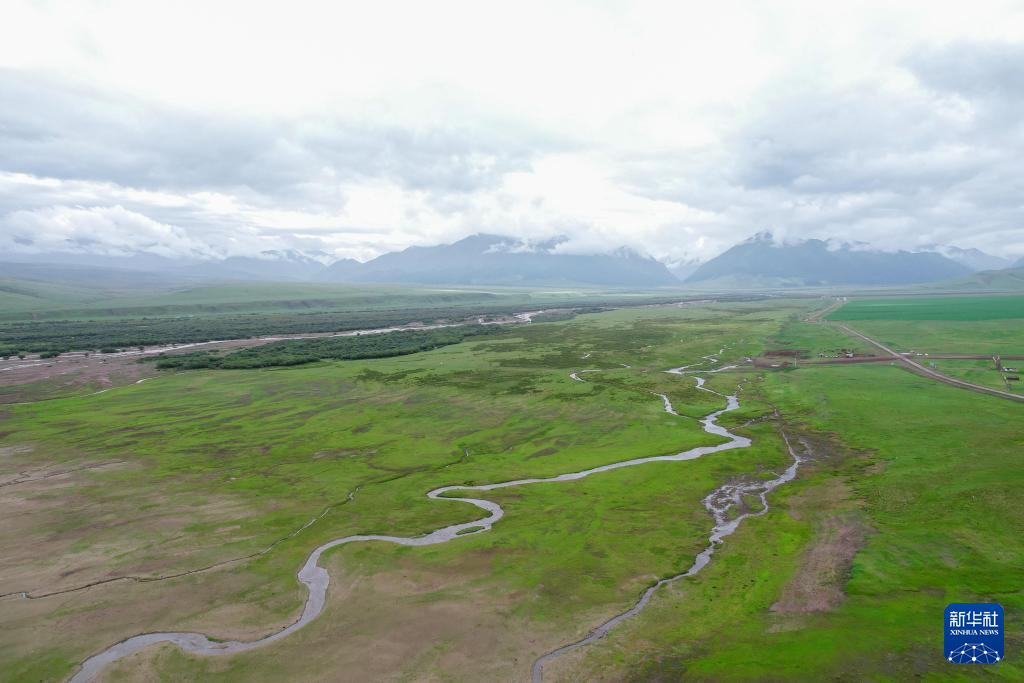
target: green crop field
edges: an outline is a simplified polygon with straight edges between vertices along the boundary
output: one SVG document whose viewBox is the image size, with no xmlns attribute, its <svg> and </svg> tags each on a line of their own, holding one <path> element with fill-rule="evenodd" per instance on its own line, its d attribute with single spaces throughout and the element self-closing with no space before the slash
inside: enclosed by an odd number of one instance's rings
<svg viewBox="0 0 1024 683">
<path fill-rule="evenodd" d="M 1024 319 L 1007 319 L 998 321 L 896 321 L 874 320 L 855 321 L 851 323 L 855 328 L 897 350 L 930 353 L 958 353 L 991 355 L 996 354 L 1024 354 Z"/>
<path fill-rule="evenodd" d="M 860 331 L 898 351 L 934 354 L 975 354 L 984 355 L 1005 354 L 1024 355 L 1024 296 L 948 296 L 928 298 L 892 299 L 867 299 L 850 301 L 828 315 L 827 320 L 850 324 Z"/>
<path fill-rule="evenodd" d="M 1016 295 L 994 296 L 956 296 L 886 299 L 860 299 L 849 302 L 827 316 L 828 320 L 842 321 L 883 320 L 915 321 L 922 320 L 981 321 L 1024 318 L 1024 296 Z"/>
<path fill-rule="evenodd" d="M 172 370 L 98 394 L 0 408 L 0 681 L 63 680 L 88 656 L 136 633 L 195 630 L 219 639 L 258 639 L 297 619 L 306 594 L 294 575 L 314 546 L 356 533 L 412 536 L 483 516 L 477 507 L 425 497 L 434 487 L 550 476 L 724 441 L 703 431 L 697 419 L 725 405 L 725 398 L 697 389 L 694 378 L 663 372 L 713 355 L 734 370 L 704 375 L 711 390 L 739 395 L 742 406 L 719 421 L 754 444 L 688 461 L 649 463 L 571 481 L 504 488 L 479 495 L 500 504 L 506 514 L 490 531 L 423 548 L 364 541 L 330 550 L 320 563 L 332 577 L 324 613 L 300 631 L 249 653 L 197 658 L 168 645 L 148 648 L 108 667 L 101 680 L 321 681 L 351 680 L 529 681 L 531 662 L 629 607 L 654 580 L 684 571 L 705 546 L 714 522 L 701 500 L 722 485 L 774 478 L 791 463 L 783 433 L 807 456 L 794 480 L 769 493 L 767 511 L 756 498 L 743 498 L 742 509 L 756 513 L 723 542 L 704 571 L 659 590 L 645 610 L 592 644 L 546 667 L 544 681 L 1021 679 L 1024 669 L 1016 653 L 997 665 L 952 669 L 941 655 L 943 609 L 948 602 L 997 601 L 1006 609 L 1008 653 L 1024 647 L 1024 509 L 1015 502 L 1024 483 L 1022 405 L 947 386 L 886 364 L 758 370 L 746 360 L 770 349 L 861 348 L 831 324 L 802 322 L 821 300 L 773 300 L 617 309 L 560 321 L 512 326 L 500 334 L 454 340 L 442 348 L 390 358 L 318 361 L 294 367 Z M 985 344 L 989 327 L 972 340 L 969 321 L 955 320 L 962 343 Z M 656 393 L 669 395 L 680 416 L 668 415 Z"/>
</svg>

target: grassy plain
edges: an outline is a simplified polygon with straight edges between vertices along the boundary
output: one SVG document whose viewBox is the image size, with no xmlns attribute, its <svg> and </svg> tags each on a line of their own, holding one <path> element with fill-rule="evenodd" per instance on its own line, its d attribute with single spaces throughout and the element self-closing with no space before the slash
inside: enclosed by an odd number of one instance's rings
<svg viewBox="0 0 1024 683">
<path fill-rule="evenodd" d="M 596 310 L 612 306 L 632 306 L 700 299 L 705 296 L 673 290 L 643 291 L 587 289 L 561 290 L 513 288 L 472 289 L 314 284 L 247 283 L 236 285 L 216 285 L 116 294 L 90 289 L 71 297 L 67 287 L 20 280 L 0 280 L 0 357 L 23 352 L 57 352 L 245 338 L 279 334 L 312 334 L 433 321 L 473 321 L 480 317 L 500 317 L 529 310 L 558 309 Z M 719 295 L 725 301 L 757 300 L 758 294 Z"/>
<path fill-rule="evenodd" d="M 827 316 L 828 320 L 846 321 L 869 320 L 897 320 L 901 321 L 924 320 L 975 321 L 987 320 L 1024 319 L 1024 295 L 990 295 L 986 296 L 958 296 L 870 299 L 858 299 L 847 303 Z"/>
<path fill-rule="evenodd" d="M 721 404 L 715 396 L 694 390 L 691 381 L 659 372 L 733 344 L 728 353 L 738 358 L 760 351 L 761 340 L 803 307 L 792 303 L 766 310 L 754 304 L 627 310 L 520 328 L 492 340 L 475 341 L 402 358 L 355 362 L 328 362 L 294 369 L 183 372 L 91 397 L 8 408 L 4 423 L 5 471 L 39 475 L 95 463 L 118 463 L 5 488 L 4 503 L 26 512 L 5 529 L 2 593 L 22 591 L 40 594 L 119 576 L 163 576 L 257 552 L 332 506 L 322 519 L 265 555 L 208 572 L 159 582 L 118 582 L 38 600 L 5 599 L 0 655 L 8 679 L 59 679 L 84 656 L 136 631 L 197 627 L 225 637 L 259 635 L 292 619 L 304 596 L 293 575 L 310 549 L 325 540 L 354 532 L 419 533 L 478 515 L 470 506 L 429 501 L 422 495 L 434 486 L 556 474 L 642 455 L 674 452 L 710 441 L 696 422 L 667 415 L 652 390 L 669 392 L 686 415 L 701 416 Z M 737 474 L 785 462 L 771 429 L 761 425 L 758 447 L 680 466 L 667 465 L 595 478 L 571 487 L 541 486 L 497 493 L 510 513 L 494 532 L 434 548 L 413 550 L 372 544 L 338 550 L 328 562 L 338 576 L 371 577 L 405 563 L 445 574 L 471 557 L 490 566 L 483 591 L 509 600 L 500 613 L 501 631 L 543 634 L 504 663 L 512 670 L 557 644 L 578 624 L 616 609 L 653 576 L 669 572 L 698 551 L 712 523 L 698 502 L 712 487 Z M 230 662 L 184 658 L 181 666 L 199 676 L 206 667 L 228 667 L 240 679 L 265 676 L 278 656 L 300 662 L 307 638 L 340 637 L 338 619 L 349 612 L 341 603 L 295 639 Z M 582 367 L 604 369 L 600 382 L 574 383 L 567 374 Z M 754 404 L 733 416 L 738 422 L 759 416 L 768 408 Z M 42 643 L 31 635 L 45 629 L 58 629 L 67 637 Z M 496 663 L 489 660 L 459 665 L 465 676 Z M 424 629 L 417 642 L 432 649 L 431 629 Z M 360 648 L 352 645 L 338 654 L 359 660 Z M 729 389 L 737 377 L 714 380 Z M 27 536 L 40 539 L 30 547 L 18 542 Z M 309 661 L 311 678 L 315 668 L 332 662 Z"/>
<path fill-rule="evenodd" d="M 1024 354 L 1024 296 L 954 296 L 895 299 L 855 300 L 847 303 L 827 316 L 827 320 L 846 322 L 897 351 L 915 351 L 924 353 L 1005 354 Z"/>
<path fill-rule="evenodd" d="M 1010 652 L 1023 646 L 1024 510 L 1014 502 L 1024 480 L 1020 405 L 934 383 L 891 366 L 821 366 L 757 373 L 742 360 L 769 348 L 831 349 L 852 343 L 829 325 L 799 322 L 816 303 L 802 300 L 629 309 L 516 328 L 506 334 L 404 357 L 255 370 L 183 371 L 95 396 L 4 408 L 0 484 L 23 472 L 38 477 L 92 464 L 111 464 L 0 488 L 0 594 L 27 589 L 37 594 L 122 575 L 156 577 L 256 553 L 323 513 L 315 523 L 261 555 L 188 576 L 146 583 L 122 581 L 36 600 L 0 598 L 0 680 L 59 680 L 87 655 L 136 632 L 197 629 L 219 637 L 257 638 L 296 618 L 305 594 L 293 577 L 311 547 L 356 532 L 416 534 L 480 516 L 474 507 L 424 498 L 434 486 L 549 475 L 716 442 L 693 420 L 723 404 L 685 378 L 660 372 L 726 348 L 721 360 L 739 362 L 737 372 L 708 375 L 712 389 L 741 392 L 743 407 L 721 421 L 754 441 L 754 446 L 683 463 L 659 463 L 605 473 L 575 482 L 511 488 L 489 493 L 507 512 L 491 532 L 421 549 L 371 543 L 343 546 L 324 557 L 332 580 L 326 611 L 309 627 L 271 646 L 230 658 L 192 658 L 171 647 L 152 648 L 111 666 L 106 680 L 453 680 L 526 681 L 533 658 L 576 637 L 630 605 L 652 580 L 684 570 L 703 547 L 713 522 L 699 501 L 723 482 L 780 471 L 790 462 L 778 429 L 808 442 L 812 453 L 797 480 L 771 493 L 768 513 L 745 521 L 702 573 L 659 593 L 646 611 L 598 643 L 554 664 L 545 680 L 904 680 L 1019 679 L 1024 673 L 1017 656 L 993 666 L 951 669 L 941 657 L 942 608 L 950 601 L 998 601 L 1006 608 Z M 652 391 L 669 394 L 683 418 L 667 415 Z M 601 370 L 580 383 L 567 376 L 579 369 Z"/>
<path fill-rule="evenodd" d="M 142 288 L 80 287 L 23 279 L 9 278 L 0 281 L 0 317 L 8 319 L 75 319 L 124 318 L 314 310 L 381 310 L 479 303 L 506 299 L 512 304 L 529 298 L 529 293 L 448 289 L 350 285 L 346 284 L 308 283 L 166 284 Z"/>
<path fill-rule="evenodd" d="M 779 409 L 790 426 L 813 436 L 815 458 L 797 482 L 776 492 L 776 510 L 741 527 L 706 571 L 658 599 L 649 611 L 611 636 L 602 646 L 562 665 L 564 679 L 609 680 L 1020 680 L 1024 672 L 1019 656 L 1010 656 L 997 666 L 953 667 L 942 658 L 943 606 L 954 601 L 999 602 L 1008 613 L 1007 652 L 1018 652 L 1024 642 L 1020 621 L 1024 611 L 1024 510 L 1013 502 L 1024 480 L 1020 458 L 1024 445 L 1020 405 L 939 384 L 887 365 L 815 366 L 767 374 L 757 385 L 760 395 Z M 849 567 L 825 561 L 852 547 L 857 551 Z M 840 602 L 816 600 L 831 583 L 842 588 Z M 794 593 L 808 597 L 803 604 L 786 599 Z M 815 331 L 803 328 L 801 344 Z"/>
<path fill-rule="evenodd" d="M 89 292 L 69 285 L 16 278 L 0 277 L 0 317 L 15 316 L 13 317 L 27 316 L 45 309 L 61 307 L 81 307 L 104 295 L 103 291 Z"/>
<path fill-rule="evenodd" d="M 4 277 L 0 282 L 0 320 L 74 320 L 123 319 L 241 314 L 297 313 L 319 311 L 342 312 L 382 312 L 415 309 L 470 309 L 539 307 L 569 303 L 576 305 L 605 302 L 627 303 L 648 300 L 669 300 L 680 293 L 667 289 L 662 291 L 585 288 L 568 289 L 497 287 L 478 288 L 365 285 L 330 283 L 259 283 L 166 285 L 141 292 L 136 288 L 86 288 Z"/>
<path fill-rule="evenodd" d="M 995 321 L 972 321 L 924 320 L 902 321 L 860 320 L 849 323 L 856 329 L 898 351 L 912 351 L 925 353 L 1002 354 L 1024 354 L 1024 319 L 1007 319 Z"/>
<path fill-rule="evenodd" d="M 925 361 L 934 365 L 935 369 L 945 375 L 981 385 L 1004 391 L 1020 391 L 1024 390 L 1019 381 L 1004 381 L 1004 373 L 997 370 L 992 360 L 940 360 Z M 1024 367 L 1024 361 L 1016 361 L 1008 360 L 1004 363 L 1006 368 L 1015 368 L 1014 372 L 1006 372 L 1005 376 L 1021 376 L 1020 370 Z"/>
</svg>

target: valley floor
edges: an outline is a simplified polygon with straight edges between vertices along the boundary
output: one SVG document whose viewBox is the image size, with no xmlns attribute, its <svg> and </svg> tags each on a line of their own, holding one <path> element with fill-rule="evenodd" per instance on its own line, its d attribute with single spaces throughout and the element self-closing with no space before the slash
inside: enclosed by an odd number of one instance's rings
<svg viewBox="0 0 1024 683">
<path fill-rule="evenodd" d="M 714 491 L 742 491 L 727 515 L 747 515 L 699 573 L 660 587 L 643 610 L 599 639 L 547 664 L 544 681 L 1021 679 L 1024 602 L 1024 510 L 1015 501 L 1024 479 L 1021 405 L 952 387 L 886 364 L 810 365 L 771 369 L 747 361 L 768 349 L 801 349 L 812 355 L 854 342 L 813 312 L 829 302 L 776 300 L 627 309 L 516 327 L 505 334 L 393 359 L 324 362 L 292 368 L 162 372 L 142 384 L 127 383 L 97 395 L 65 398 L 44 383 L 31 389 L 50 400 L 0 409 L 0 680 L 65 680 L 90 656 L 136 633 L 197 631 L 219 641 L 260 639 L 297 620 L 308 592 L 294 575 L 314 547 L 349 534 L 419 535 L 482 517 L 475 506 L 426 498 L 437 487 L 546 477 L 724 443 L 698 420 L 727 406 L 723 394 L 737 394 L 740 408 L 719 416 L 718 423 L 751 444 L 690 460 L 653 462 L 571 480 L 475 492 L 505 514 L 490 530 L 419 548 L 378 542 L 348 543 L 325 553 L 320 564 L 331 576 L 323 612 L 304 628 L 260 649 L 229 656 L 194 656 L 168 644 L 145 648 L 102 669 L 97 680 L 330 680 L 529 681 L 533 662 L 632 606 L 648 586 L 688 569 L 717 523 L 704 502 Z M 995 666 L 954 666 L 942 657 L 942 622 L 947 602 L 999 602 L 1007 612 L 1007 658 Z M 804 459 L 794 478 L 759 498 L 755 484 L 779 478 L 794 463 L 787 439 Z M 971 349 L 990 343 L 963 320 L 946 336 Z M 696 370 L 737 367 L 701 375 L 715 393 L 700 390 L 691 375 L 664 372 L 708 358 Z M 999 337 L 997 350 L 1024 355 L 1024 348 Z M 919 321 L 921 339 L 936 339 L 935 327 Z"/>
</svg>

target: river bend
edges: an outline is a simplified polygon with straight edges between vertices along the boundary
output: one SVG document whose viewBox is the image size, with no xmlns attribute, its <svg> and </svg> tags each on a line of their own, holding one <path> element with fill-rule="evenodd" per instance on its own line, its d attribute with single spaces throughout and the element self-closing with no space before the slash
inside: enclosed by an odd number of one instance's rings
<svg viewBox="0 0 1024 683">
<path fill-rule="evenodd" d="M 695 377 L 698 388 L 726 398 L 726 406 L 709 414 L 700 420 L 705 432 L 727 440 L 717 445 L 697 447 L 674 454 L 635 458 L 551 477 L 527 478 L 474 486 L 450 485 L 437 488 L 426 493 L 430 499 L 466 503 L 481 509 L 487 515 L 477 520 L 447 526 L 422 536 L 410 537 L 373 534 L 351 535 L 329 541 L 314 549 L 298 572 L 296 577 L 309 591 L 301 616 L 293 623 L 260 639 L 252 641 L 219 641 L 195 632 L 155 632 L 132 636 L 85 660 L 69 683 L 86 683 L 93 680 L 106 666 L 131 654 L 160 643 L 172 643 L 187 653 L 199 655 L 226 655 L 246 652 L 285 638 L 308 624 L 324 610 L 330 578 L 327 571 L 319 565 L 320 557 L 330 549 L 350 543 L 377 541 L 409 546 L 424 546 L 447 542 L 459 537 L 486 532 L 504 516 L 504 509 L 495 502 L 465 495 L 474 491 L 482 492 L 532 484 L 574 481 L 599 473 L 656 462 L 685 461 L 728 450 L 749 447 L 750 439 L 732 433 L 717 423 L 719 416 L 740 407 L 737 395 L 724 395 L 707 388 L 703 377 Z M 782 475 L 770 481 L 741 484 L 728 484 L 717 489 L 704 500 L 704 504 L 714 517 L 716 523 L 709 540 L 709 545 L 686 572 L 661 580 L 646 590 L 633 607 L 598 626 L 587 637 L 546 654 L 535 662 L 532 668 L 533 682 L 542 681 L 544 665 L 561 655 L 584 646 L 602 637 L 618 624 L 641 611 L 659 587 L 695 573 L 708 563 L 716 545 L 747 517 L 762 514 L 767 510 L 766 494 L 775 487 L 793 478 L 800 460 L 794 455 L 794 463 Z M 739 502 L 741 496 L 758 493 L 765 507 L 759 512 L 743 514 L 731 520 L 726 519 L 728 509 Z M 667 371 L 676 374 L 694 374 L 724 370 L 689 370 L 689 365 Z M 678 416 L 667 395 L 656 394 L 663 402 L 666 412 Z M 584 382 L 577 372 L 571 379 Z M 705 362 L 718 362 L 712 357 L 705 357 Z M 461 496 L 449 495 L 463 491 Z"/>
</svg>

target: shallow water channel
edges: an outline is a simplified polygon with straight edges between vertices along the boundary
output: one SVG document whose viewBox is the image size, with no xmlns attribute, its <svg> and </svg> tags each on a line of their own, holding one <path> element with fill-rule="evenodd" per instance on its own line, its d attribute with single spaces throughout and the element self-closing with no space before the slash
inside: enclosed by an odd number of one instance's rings
<svg viewBox="0 0 1024 683">
<path fill-rule="evenodd" d="M 502 507 L 492 501 L 464 496 L 468 492 L 494 490 L 532 484 L 574 481 L 599 473 L 656 462 L 684 461 L 727 450 L 750 447 L 750 439 L 732 433 L 716 423 L 722 414 L 738 409 L 738 396 L 720 394 L 704 386 L 705 378 L 696 376 L 697 388 L 726 398 L 726 406 L 709 414 L 700 420 L 705 432 L 728 439 L 719 445 L 697 447 L 675 454 L 636 458 L 546 478 L 528 478 L 475 486 L 449 485 L 432 490 L 426 495 L 431 499 L 466 503 L 476 506 L 488 514 L 484 517 L 473 521 L 447 526 L 422 536 L 412 537 L 368 534 L 352 535 L 332 540 L 314 549 L 298 572 L 297 578 L 309 591 L 302 614 L 297 621 L 263 638 L 252 641 L 217 641 L 197 632 L 156 632 L 132 636 L 85 660 L 71 679 L 71 683 L 85 683 L 92 680 L 108 665 L 135 652 L 159 643 L 173 643 L 187 653 L 202 655 L 230 655 L 258 648 L 286 637 L 307 625 L 323 611 L 330 579 L 328 572 L 319 565 L 320 557 L 328 550 L 344 544 L 369 541 L 379 541 L 410 546 L 432 545 L 487 531 L 505 515 Z M 772 480 L 725 484 L 704 499 L 704 505 L 716 520 L 707 546 L 685 572 L 662 579 L 647 589 L 633 606 L 596 627 L 585 637 L 543 655 L 533 664 L 531 673 L 534 683 L 542 682 L 544 666 L 556 658 L 598 640 L 620 623 L 640 612 L 660 587 L 696 573 L 709 562 L 716 546 L 748 517 L 764 514 L 768 509 L 766 495 L 776 487 L 794 478 L 801 459 L 790 447 L 794 462 L 782 473 Z M 728 510 L 741 505 L 742 496 L 758 495 L 763 505 L 761 511 L 745 513 L 728 520 Z M 690 370 L 686 366 L 667 371 L 679 375 L 720 371 L 726 367 L 713 370 Z M 656 394 L 663 401 L 666 412 L 678 416 L 669 398 L 662 394 Z M 571 379 L 584 382 L 577 372 Z M 447 495 L 462 491 L 463 496 Z M 712 363 L 718 359 L 704 358 Z"/>
</svg>

